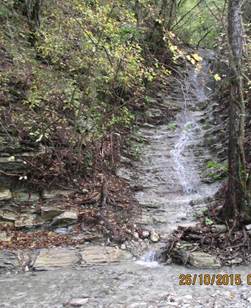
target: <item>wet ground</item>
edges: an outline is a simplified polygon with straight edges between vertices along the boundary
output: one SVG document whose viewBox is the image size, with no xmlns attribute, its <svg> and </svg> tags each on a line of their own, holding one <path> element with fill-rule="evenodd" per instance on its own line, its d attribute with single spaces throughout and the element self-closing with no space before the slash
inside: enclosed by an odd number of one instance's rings
<svg viewBox="0 0 251 308">
<path fill-rule="evenodd" d="M 56 271 L 29 273 L 14 275 L 0 277 L 0 296 L 1 300 L 0 307 L 9 307 L 28 308 L 41 307 L 60 308 L 74 300 L 80 299 L 84 302 L 83 307 L 108 307 L 112 308 L 121 307 L 135 308 L 176 307 L 243 307 L 250 307 L 251 303 L 251 294 L 250 290 L 251 286 L 247 285 L 246 279 L 248 268 L 222 269 L 216 273 L 242 273 L 243 285 L 239 286 L 201 286 L 197 284 L 194 286 L 179 286 L 179 274 L 199 274 L 212 273 L 212 271 L 191 270 L 186 268 L 172 265 L 168 266 L 161 266 L 154 268 L 148 268 L 138 265 L 132 262 L 115 265 L 105 265 L 97 267 L 90 267 L 79 270 L 74 270 L 68 269 Z M 75 305 L 67 305 L 71 308 Z"/>
</svg>

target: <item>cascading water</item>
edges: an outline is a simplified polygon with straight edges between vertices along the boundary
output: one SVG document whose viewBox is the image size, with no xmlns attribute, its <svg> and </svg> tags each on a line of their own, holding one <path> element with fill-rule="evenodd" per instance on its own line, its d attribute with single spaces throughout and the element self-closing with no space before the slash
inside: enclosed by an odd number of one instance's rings
<svg viewBox="0 0 251 308">
<path fill-rule="evenodd" d="M 157 252 L 153 250 L 150 250 L 136 262 L 137 264 L 152 268 L 160 266 L 157 260 Z"/>
<path fill-rule="evenodd" d="M 197 188 L 199 184 L 200 180 L 196 167 L 194 163 L 194 156 L 193 152 L 190 147 L 194 142 L 198 136 L 201 133 L 201 129 L 193 113 L 189 109 L 194 108 L 197 103 L 205 101 L 207 98 L 203 89 L 199 84 L 198 73 L 195 71 L 189 73 L 188 80 L 185 81 L 185 86 L 181 84 L 184 100 L 184 105 L 183 110 L 177 117 L 177 126 L 179 127 L 178 134 L 178 138 L 173 150 L 170 152 L 174 162 L 174 167 L 177 175 L 177 179 L 182 187 L 183 192 L 188 194 L 197 192 Z M 192 80 L 194 88 L 191 87 L 191 80 Z M 193 97 L 193 92 L 196 97 Z"/>
<path fill-rule="evenodd" d="M 170 157 L 173 162 L 172 167 L 173 172 L 170 174 L 170 160 L 162 169 L 161 174 L 167 186 L 172 190 L 170 183 L 170 178 L 174 179 L 176 187 L 180 186 L 183 193 L 176 193 L 171 201 L 167 192 L 166 196 L 166 200 L 181 207 L 175 209 L 176 213 L 172 215 L 179 217 L 179 211 L 183 211 L 181 204 L 185 207 L 185 211 L 189 211 L 189 205 L 190 201 L 205 197 L 206 193 L 210 191 L 203 191 L 199 174 L 198 163 L 194 153 L 194 148 L 203 138 L 203 132 L 198 117 L 198 104 L 205 102 L 208 98 L 205 92 L 204 78 L 206 73 L 207 63 L 202 62 L 200 71 L 189 67 L 187 77 L 183 82 L 179 82 L 182 93 L 182 111 L 176 116 L 176 125 L 177 127 L 174 138 L 174 142 L 170 144 L 171 146 Z M 150 250 L 136 263 L 149 267 L 154 267 L 157 265 L 158 255 L 156 251 Z M 171 230 L 167 220 L 166 230 Z M 168 207 L 168 203 L 167 201 L 165 206 Z M 161 135 L 157 138 L 160 138 L 164 135 Z M 177 219 L 175 222 L 177 227 Z M 163 157 L 163 162 L 165 161 Z"/>
</svg>

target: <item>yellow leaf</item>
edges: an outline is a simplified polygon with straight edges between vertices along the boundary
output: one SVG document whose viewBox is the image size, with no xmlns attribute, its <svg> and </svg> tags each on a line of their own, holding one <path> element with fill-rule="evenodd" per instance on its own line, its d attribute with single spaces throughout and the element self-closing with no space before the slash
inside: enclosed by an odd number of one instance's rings
<svg viewBox="0 0 251 308">
<path fill-rule="evenodd" d="M 221 79 L 221 78 L 219 74 L 215 74 L 214 77 L 214 78 L 216 81 L 220 81 Z"/>
<path fill-rule="evenodd" d="M 196 53 L 192 54 L 192 56 L 197 62 L 201 62 L 203 59 L 201 56 Z"/>
</svg>

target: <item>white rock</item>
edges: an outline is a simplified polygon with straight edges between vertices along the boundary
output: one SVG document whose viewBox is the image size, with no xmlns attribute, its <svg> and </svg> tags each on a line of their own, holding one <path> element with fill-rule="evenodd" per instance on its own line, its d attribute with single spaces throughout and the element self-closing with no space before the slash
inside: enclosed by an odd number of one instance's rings
<svg viewBox="0 0 251 308">
<path fill-rule="evenodd" d="M 89 190 L 87 189 L 82 189 L 82 193 L 84 194 L 88 194 L 89 192 Z"/>
<path fill-rule="evenodd" d="M 5 200 L 10 200 L 12 197 L 11 191 L 8 189 L 0 188 L 0 201 Z"/>
<path fill-rule="evenodd" d="M 88 303 L 89 299 L 87 298 L 74 298 L 76 299 L 72 299 L 69 303 L 70 306 L 75 307 L 80 307 Z"/>
<path fill-rule="evenodd" d="M 150 232 L 148 230 L 144 230 L 142 233 L 142 238 L 145 239 L 149 237 L 150 236 Z"/>
<path fill-rule="evenodd" d="M 122 244 L 121 247 L 122 250 L 126 250 L 126 245 L 124 244 Z"/>
<path fill-rule="evenodd" d="M 134 232 L 133 236 L 134 236 L 135 239 L 139 239 L 139 235 L 138 232 Z"/>
<path fill-rule="evenodd" d="M 160 237 L 158 233 L 154 231 L 152 231 L 150 236 L 150 240 L 154 243 L 156 243 L 160 241 Z"/>
</svg>

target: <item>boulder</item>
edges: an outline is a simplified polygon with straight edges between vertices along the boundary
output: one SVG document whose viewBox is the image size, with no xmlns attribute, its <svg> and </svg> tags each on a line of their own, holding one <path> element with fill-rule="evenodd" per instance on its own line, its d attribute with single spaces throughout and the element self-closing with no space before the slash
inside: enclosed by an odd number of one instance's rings
<svg viewBox="0 0 251 308">
<path fill-rule="evenodd" d="M 128 252 L 122 250 L 117 247 L 99 246 L 88 246 L 81 249 L 80 254 L 82 259 L 81 264 L 83 266 L 90 265 L 90 264 L 94 265 L 97 264 L 112 263 L 116 262 L 129 260 L 131 256 Z"/>
<path fill-rule="evenodd" d="M 71 211 L 69 210 L 64 212 L 58 216 L 57 216 L 53 219 L 52 224 L 54 226 L 67 226 L 76 223 L 78 219 L 78 213 L 75 211 Z"/>
<path fill-rule="evenodd" d="M 79 261 L 79 257 L 76 251 L 77 250 L 72 249 L 60 248 L 54 248 L 50 249 L 44 249 L 40 251 L 40 253 L 36 259 L 33 266 L 35 270 L 40 271 L 52 270 L 57 269 L 69 267 L 76 265 Z"/>
<path fill-rule="evenodd" d="M 196 268 L 206 269 L 213 268 L 219 268 L 221 267 L 221 263 L 220 262 L 216 257 L 209 254 L 202 252 L 197 251 L 189 253 L 188 263 L 192 266 Z"/>
</svg>

